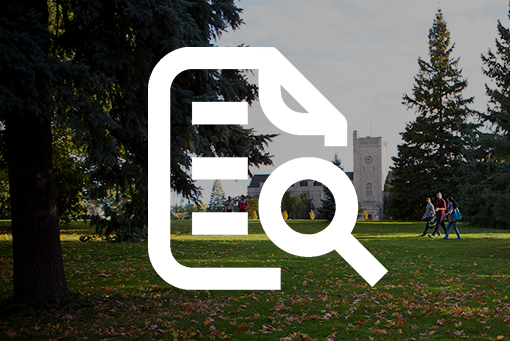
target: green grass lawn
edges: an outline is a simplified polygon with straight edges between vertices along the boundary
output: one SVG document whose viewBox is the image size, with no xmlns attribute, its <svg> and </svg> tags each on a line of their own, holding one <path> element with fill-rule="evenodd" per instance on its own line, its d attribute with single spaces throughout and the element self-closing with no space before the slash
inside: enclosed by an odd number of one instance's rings
<svg viewBox="0 0 510 341">
<path fill-rule="evenodd" d="M 0 338 L 55 339 L 59 338 L 96 340 L 119 339 L 168 339 L 185 340 L 230 338 L 236 340 L 434 340 L 457 339 L 486 340 L 510 340 L 510 231 L 476 228 L 458 224 L 464 240 L 419 238 L 425 223 L 374 222 L 359 222 L 354 229 L 355 236 L 389 271 L 375 287 L 371 287 L 334 251 L 318 258 L 299 258 L 279 250 L 265 235 L 258 220 L 249 222 L 249 235 L 233 237 L 191 236 L 191 221 L 178 221 L 172 224 L 172 251 L 181 263 L 191 267 L 282 267 L 282 291 L 185 291 L 174 288 L 160 279 L 150 264 L 146 242 L 126 243 L 119 244 L 99 241 L 79 242 L 78 237 L 91 229 L 82 222 L 62 230 L 64 261 L 70 290 L 78 302 L 62 308 L 22 306 L 18 307 L 9 301 L 12 294 L 12 243 L 9 231 L 9 222 L 0 222 Z M 299 232 L 314 233 L 327 227 L 326 221 L 289 221 L 290 226 Z"/>
</svg>

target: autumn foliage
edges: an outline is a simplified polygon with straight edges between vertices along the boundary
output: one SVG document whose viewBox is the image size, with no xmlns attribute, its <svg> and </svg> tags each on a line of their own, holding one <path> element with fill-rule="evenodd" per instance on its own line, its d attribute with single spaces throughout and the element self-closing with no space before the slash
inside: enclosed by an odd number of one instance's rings
<svg viewBox="0 0 510 341">
<path fill-rule="evenodd" d="M 389 340 L 506 340 L 510 323 L 510 308 L 507 297 L 510 272 L 507 250 L 510 234 L 504 230 L 474 228 L 459 222 L 463 241 L 415 238 L 422 230 L 425 223 L 358 222 L 352 233 L 389 271 L 374 288 L 367 284 L 336 251 L 317 258 L 296 257 L 277 248 L 265 235 L 259 221 L 249 221 L 250 235 L 206 239 L 191 235 L 191 220 L 172 220 L 172 253 L 181 264 L 192 267 L 281 267 L 282 290 L 206 291 L 190 291 L 178 289 L 164 282 L 151 266 L 146 242 L 112 243 L 98 241 L 78 242 L 78 235 L 88 229 L 83 224 L 62 230 L 63 254 L 71 294 L 83 297 L 75 304 L 64 307 L 49 304 L 40 307 L 13 305 L 8 302 L 12 292 L 12 241 L 7 228 L 0 221 L 0 339 L 108 339 L 145 340 L 149 339 L 206 340 Z M 290 220 L 286 224 L 299 233 L 316 233 L 327 227 L 328 221 Z"/>
</svg>

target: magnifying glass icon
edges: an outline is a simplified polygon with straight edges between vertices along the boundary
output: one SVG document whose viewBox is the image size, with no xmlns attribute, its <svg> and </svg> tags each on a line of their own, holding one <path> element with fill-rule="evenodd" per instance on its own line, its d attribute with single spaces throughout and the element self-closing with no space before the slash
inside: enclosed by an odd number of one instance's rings
<svg viewBox="0 0 510 341">
<path fill-rule="evenodd" d="M 351 234 L 356 223 L 358 211 L 358 202 L 356 193 L 351 181 L 343 171 L 330 162 L 317 158 L 298 158 L 287 162 L 275 169 L 265 182 L 259 197 L 259 215 L 262 227 L 273 243 L 281 249 L 293 255 L 305 257 L 313 257 L 320 256 L 335 250 L 373 287 L 387 272 L 387 269 Z M 310 235 L 301 234 L 295 231 L 287 225 L 281 214 L 281 199 L 290 185 L 304 179 L 312 179 L 325 184 L 332 193 L 335 199 L 336 207 L 334 218 L 326 229 L 318 233 Z"/>
</svg>

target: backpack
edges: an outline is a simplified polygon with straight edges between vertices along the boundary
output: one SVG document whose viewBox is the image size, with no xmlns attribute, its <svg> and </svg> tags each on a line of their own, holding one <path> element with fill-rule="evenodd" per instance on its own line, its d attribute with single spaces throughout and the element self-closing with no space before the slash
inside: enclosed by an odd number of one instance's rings
<svg viewBox="0 0 510 341">
<path fill-rule="evenodd" d="M 456 208 L 453 213 L 454 217 L 456 221 L 460 221 L 462 220 L 462 216 L 459 210 Z"/>
</svg>

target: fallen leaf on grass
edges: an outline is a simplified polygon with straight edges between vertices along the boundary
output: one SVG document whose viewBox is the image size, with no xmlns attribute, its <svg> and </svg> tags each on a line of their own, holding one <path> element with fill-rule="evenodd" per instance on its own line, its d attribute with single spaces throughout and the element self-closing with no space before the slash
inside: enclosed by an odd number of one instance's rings
<svg viewBox="0 0 510 341">
<path fill-rule="evenodd" d="M 374 331 L 381 334 L 386 335 L 391 335 L 391 333 L 387 332 L 386 329 L 382 329 L 374 328 L 373 331 Z"/>
<path fill-rule="evenodd" d="M 267 325 L 262 325 L 262 329 L 258 331 L 263 334 L 268 334 L 272 332 L 273 331 L 277 330 L 276 328 L 271 325 L 265 326 Z"/>
<path fill-rule="evenodd" d="M 336 332 L 332 333 L 333 334 L 327 336 L 325 340 L 326 341 L 335 341 L 335 339 L 337 332 Z"/>
<path fill-rule="evenodd" d="M 252 322 L 248 324 L 242 324 L 238 326 L 238 329 L 242 330 L 247 329 L 249 329 L 253 327 L 254 325 L 254 323 Z"/>
</svg>

